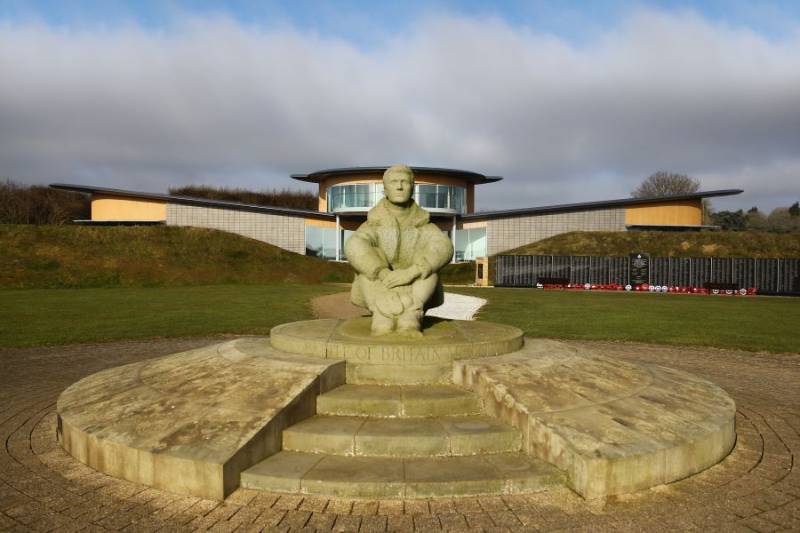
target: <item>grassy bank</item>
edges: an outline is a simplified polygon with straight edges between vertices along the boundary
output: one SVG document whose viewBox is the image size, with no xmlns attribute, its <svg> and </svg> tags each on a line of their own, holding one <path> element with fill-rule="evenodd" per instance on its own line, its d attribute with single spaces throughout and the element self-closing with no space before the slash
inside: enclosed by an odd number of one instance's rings
<svg viewBox="0 0 800 533">
<path fill-rule="evenodd" d="M 330 262 L 289 252 L 262 242 L 215 230 L 195 228 L 158 226 L 142 227 L 102 227 L 39 225 L 0 225 L 0 287 L 13 288 L 125 287 L 223 284 L 244 284 L 350 282 L 353 275 L 348 265 Z"/>
<path fill-rule="evenodd" d="M 450 289 L 451 290 L 487 299 L 489 303 L 479 312 L 479 319 L 519 326 L 528 336 L 567 339 L 629 341 L 678 345 L 696 345 L 757 351 L 800 352 L 800 337 L 797 333 L 797 326 L 800 322 L 800 299 L 767 297 L 730 297 L 687 295 L 554 291 L 544 291 L 532 289 Z"/>
<path fill-rule="evenodd" d="M 738 257 L 773 258 L 800 257 L 800 232 L 783 234 L 749 231 L 744 232 L 572 232 L 559 235 L 502 253 L 513 255 L 586 255 L 598 256 L 605 255 L 624 256 L 636 252 L 643 252 L 656 256 L 691 257 Z"/>
<path fill-rule="evenodd" d="M 277 285 L 226 285 L 183 287 L 0 290 L 0 347 L 10 347 L 64 344 L 164 337 L 201 336 L 217 334 L 268 334 L 271 327 L 281 323 L 312 318 L 309 301 L 319 295 L 343 291 L 341 286 L 281 284 Z"/>
<path fill-rule="evenodd" d="M 443 284 L 448 285 L 452 284 L 461 285 L 473 284 L 475 281 L 475 262 L 465 262 L 467 263 L 448 264 L 438 273 Z"/>
</svg>

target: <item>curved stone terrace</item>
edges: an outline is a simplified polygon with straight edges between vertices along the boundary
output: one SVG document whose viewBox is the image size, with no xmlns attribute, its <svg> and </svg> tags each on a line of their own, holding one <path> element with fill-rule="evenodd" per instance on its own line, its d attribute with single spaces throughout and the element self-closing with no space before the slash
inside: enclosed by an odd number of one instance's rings
<svg viewBox="0 0 800 533">
<path fill-rule="evenodd" d="M 240 489 L 223 502 L 176 495 L 102 475 L 73 459 L 57 445 L 55 437 L 55 404 L 59 394 L 76 380 L 103 369 L 219 342 L 221 338 L 196 338 L 0 350 L 3 375 L 0 393 L 0 436 L 4 445 L 0 458 L 0 530 L 18 531 L 404 531 L 593 531 L 690 530 L 761 531 L 800 530 L 800 469 L 796 463 L 800 448 L 800 354 L 769 354 L 699 348 L 682 348 L 623 343 L 587 342 L 574 344 L 631 361 L 661 364 L 694 373 L 723 387 L 736 400 L 738 441 L 732 453 L 723 462 L 691 478 L 630 495 L 587 501 L 566 489 L 530 495 L 394 501 L 339 500 L 274 494 Z"/>
</svg>

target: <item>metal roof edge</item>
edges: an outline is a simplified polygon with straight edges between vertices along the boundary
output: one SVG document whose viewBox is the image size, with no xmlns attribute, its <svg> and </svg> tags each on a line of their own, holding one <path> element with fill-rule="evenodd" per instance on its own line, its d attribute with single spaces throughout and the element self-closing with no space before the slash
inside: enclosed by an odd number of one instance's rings
<svg viewBox="0 0 800 533">
<path fill-rule="evenodd" d="M 335 219 L 335 214 L 311 210 L 287 208 L 274 206 L 265 206 L 235 202 L 191 197 L 177 196 L 165 194 L 141 192 L 110 188 L 57 183 L 48 185 L 52 188 L 90 194 L 101 194 L 132 198 L 142 198 L 189 205 L 216 207 L 223 207 L 241 210 L 284 214 L 294 216 L 298 216 Z"/>
<path fill-rule="evenodd" d="M 328 175 L 345 174 L 349 173 L 356 174 L 379 172 L 384 172 L 389 166 L 362 166 L 324 169 L 304 174 L 298 173 L 290 174 L 290 178 L 311 183 L 318 183 Z M 483 184 L 496 182 L 504 179 L 500 176 L 488 176 L 472 171 L 440 167 L 433 167 L 415 166 L 411 165 L 412 170 L 416 172 L 424 172 L 456 175 L 460 175 L 466 179 L 478 185 Z"/>
<path fill-rule="evenodd" d="M 506 216 L 523 216 L 527 214 L 540 214 L 580 210 L 599 209 L 607 207 L 619 207 L 631 205 L 654 203 L 666 201 L 671 201 L 735 195 L 745 192 L 740 189 L 721 189 L 723 190 L 701 191 L 693 193 L 652 197 L 636 198 L 631 198 L 564 204 L 506 210 L 479 212 L 461 215 L 463 219 L 495 218 Z"/>
</svg>

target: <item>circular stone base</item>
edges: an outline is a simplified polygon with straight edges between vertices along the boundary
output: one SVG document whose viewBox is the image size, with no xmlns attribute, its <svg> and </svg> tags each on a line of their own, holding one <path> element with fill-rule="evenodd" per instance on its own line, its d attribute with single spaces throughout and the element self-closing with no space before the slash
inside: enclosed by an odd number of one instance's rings
<svg viewBox="0 0 800 533">
<path fill-rule="evenodd" d="M 270 340 L 273 347 L 286 352 L 303 355 L 336 359 L 343 359 L 357 363 L 405 365 L 449 363 L 454 360 L 499 355 L 516 351 L 524 345 L 523 332 L 515 327 L 487 322 L 448 320 L 426 317 L 423 326 L 423 336 L 414 338 L 396 334 L 373 337 L 370 333 L 371 317 L 360 317 L 347 320 L 327 319 L 294 322 L 277 326 L 271 330 Z"/>
</svg>

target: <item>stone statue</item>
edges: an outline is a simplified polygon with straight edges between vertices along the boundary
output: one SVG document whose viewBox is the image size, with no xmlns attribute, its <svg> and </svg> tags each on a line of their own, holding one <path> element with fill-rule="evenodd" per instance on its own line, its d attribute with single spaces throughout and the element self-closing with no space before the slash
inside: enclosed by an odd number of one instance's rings
<svg viewBox="0 0 800 533">
<path fill-rule="evenodd" d="M 367 219 L 345 243 L 345 251 L 349 262 L 357 272 L 352 288 L 351 299 L 354 304 L 368 309 L 372 312 L 371 334 L 377 336 L 394 332 L 411 337 L 422 337 L 421 326 L 422 318 L 426 309 L 443 304 L 443 291 L 437 273 L 452 257 L 453 247 L 449 239 L 429 218 L 429 213 L 418 206 L 412 197 L 414 186 L 414 173 L 407 165 L 395 165 L 386 170 L 383 176 L 385 198 L 369 211 Z"/>
</svg>

